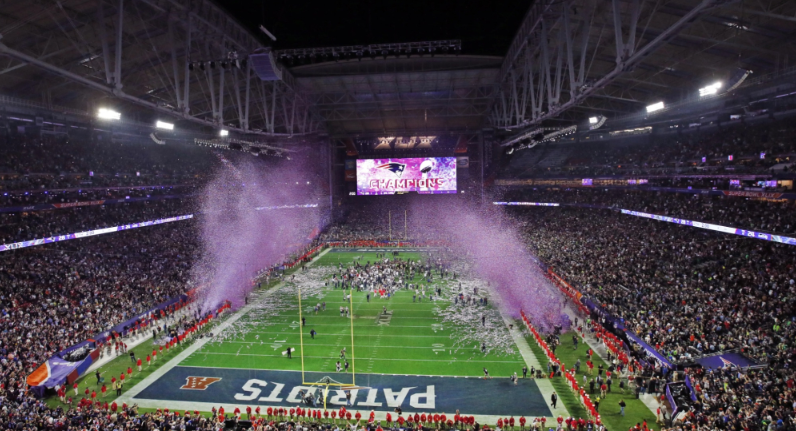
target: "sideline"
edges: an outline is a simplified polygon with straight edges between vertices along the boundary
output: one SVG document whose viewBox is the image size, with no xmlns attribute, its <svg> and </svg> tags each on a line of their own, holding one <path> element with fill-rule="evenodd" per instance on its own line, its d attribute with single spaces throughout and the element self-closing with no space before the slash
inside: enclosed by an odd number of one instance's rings
<svg viewBox="0 0 796 431">
<path fill-rule="evenodd" d="M 498 304 L 498 309 L 508 330 L 510 324 L 515 326 L 513 329 L 509 329 L 509 331 L 523 359 L 528 367 L 533 367 L 537 369 L 544 369 L 536 356 L 531 349 L 522 333 L 522 328 L 513 320 L 503 312 L 502 308 Z M 549 378 L 542 379 L 533 379 L 535 382 L 553 415 L 553 419 L 559 416 L 566 417 L 571 417 L 559 394 L 559 400 L 555 409 L 549 404 L 551 395 L 555 391 Z"/>
<path fill-rule="evenodd" d="M 584 330 L 586 335 L 587 336 L 579 338 L 583 341 L 604 361 L 607 363 L 607 349 L 604 343 L 598 342 L 591 332 Z M 665 406 L 661 404 L 655 396 L 647 393 L 639 394 L 639 398 L 655 417 L 657 417 L 657 411 L 658 407 L 661 407 L 662 412 L 666 412 L 668 416 L 671 413 Z M 576 312 L 572 309 L 570 304 L 566 304 L 565 313 L 569 315 L 572 320 L 577 316 L 580 320 L 584 320 L 583 316 L 578 316 Z M 621 378 L 627 380 L 628 373 L 626 371 L 622 373 Z M 630 384 L 628 381 L 627 385 L 630 389 Z"/>
<path fill-rule="evenodd" d="M 103 355 L 102 358 L 92 364 L 88 369 L 81 377 L 82 378 L 91 374 L 93 371 L 106 365 L 112 361 L 122 356 L 128 356 L 130 351 L 144 342 L 151 339 L 146 332 L 141 332 L 134 339 L 133 337 L 123 338 L 122 341 L 127 344 L 127 352 L 117 355 L 112 354 L 108 355 Z M 189 312 L 194 310 L 193 305 L 196 305 L 192 302 L 190 305 L 181 309 L 177 314 L 169 316 L 165 321 L 166 325 L 172 323 L 174 318 L 178 318 L 178 320 Z"/>
</svg>

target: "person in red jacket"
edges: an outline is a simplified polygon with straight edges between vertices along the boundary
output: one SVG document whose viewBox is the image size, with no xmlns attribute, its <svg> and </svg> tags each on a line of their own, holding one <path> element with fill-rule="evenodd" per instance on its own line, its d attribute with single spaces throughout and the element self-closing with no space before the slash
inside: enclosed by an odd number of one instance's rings
<svg viewBox="0 0 796 431">
<path fill-rule="evenodd" d="M 139 372 L 142 371 L 142 360 L 143 359 L 139 358 L 137 360 L 137 365 Z"/>
</svg>

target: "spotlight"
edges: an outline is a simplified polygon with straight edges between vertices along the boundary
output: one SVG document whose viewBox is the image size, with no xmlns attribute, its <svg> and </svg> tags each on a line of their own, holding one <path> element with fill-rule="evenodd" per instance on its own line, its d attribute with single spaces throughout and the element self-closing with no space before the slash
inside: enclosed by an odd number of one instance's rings
<svg viewBox="0 0 796 431">
<path fill-rule="evenodd" d="M 219 133 L 219 136 L 224 137 L 228 136 L 230 131 L 222 129 Z"/>
<path fill-rule="evenodd" d="M 173 130 L 174 128 L 174 124 L 161 121 L 158 120 L 156 123 L 156 128 L 160 129 L 169 130 Z"/>
<path fill-rule="evenodd" d="M 98 112 L 97 117 L 101 119 L 120 120 L 120 113 L 109 109 L 103 108 L 99 108 Z"/>
<path fill-rule="evenodd" d="M 664 109 L 664 102 L 661 101 L 647 106 L 646 109 L 647 113 L 650 113 L 658 111 Z"/>
<path fill-rule="evenodd" d="M 699 93 L 700 97 L 703 97 L 717 94 L 719 90 L 722 86 L 722 82 L 717 82 L 715 83 L 710 85 L 699 89 Z"/>
<path fill-rule="evenodd" d="M 589 120 L 589 124 L 595 124 L 599 121 L 597 117 L 590 117 Z"/>
</svg>

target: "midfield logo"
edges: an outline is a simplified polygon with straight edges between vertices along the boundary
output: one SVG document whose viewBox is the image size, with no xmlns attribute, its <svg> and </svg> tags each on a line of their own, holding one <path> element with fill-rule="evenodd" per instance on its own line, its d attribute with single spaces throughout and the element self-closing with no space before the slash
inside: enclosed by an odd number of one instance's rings
<svg viewBox="0 0 796 431">
<path fill-rule="evenodd" d="M 179 388 L 181 389 L 188 390 L 206 390 L 208 386 L 221 380 L 221 378 L 209 377 L 199 377 L 191 376 L 186 378 L 186 384 Z"/>
</svg>

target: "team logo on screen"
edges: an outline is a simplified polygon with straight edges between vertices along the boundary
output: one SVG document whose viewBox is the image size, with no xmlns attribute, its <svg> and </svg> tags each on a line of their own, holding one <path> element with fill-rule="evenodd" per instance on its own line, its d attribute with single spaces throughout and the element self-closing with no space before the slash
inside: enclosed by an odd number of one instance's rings
<svg viewBox="0 0 796 431">
<path fill-rule="evenodd" d="M 397 175 L 400 179 L 404 171 L 406 166 L 405 164 L 392 162 L 393 163 L 387 163 L 376 167 L 379 169 L 385 169 L 390 171 Z"/>
</svg>

